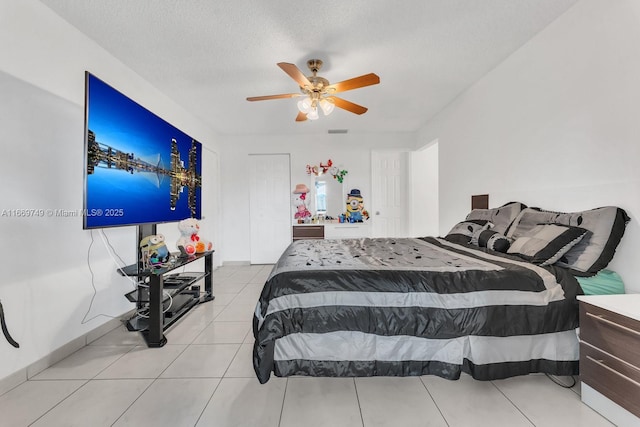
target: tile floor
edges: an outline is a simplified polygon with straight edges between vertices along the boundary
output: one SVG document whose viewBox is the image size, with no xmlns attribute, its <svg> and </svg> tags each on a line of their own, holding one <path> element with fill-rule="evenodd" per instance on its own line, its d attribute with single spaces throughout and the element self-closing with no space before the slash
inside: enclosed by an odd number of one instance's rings
<svg viewBox="0 0 640 427">
<path fill-rule="evenodd" d="M 252 427 L 371 426 L 510 426 L 611 426 L 608 422 L 580 401 L 578 386 L 571 389 L 561 388 L 542 374 L 482 383 L 464 375 L 458 382 L 430 376 L 401 378 L 376 377 L 366 378 L 273 378 L 266 384 L 260 385 L 254 376 L 251 359 L 252 345 L 251 320 L 254 306 L 271 266 L 225 266 L 215 271 L 214 288 L 215 300 L 197 307 L 166 332 L 168 344 L 161 348 L 148 349 L 139 334 L 119 327 L 0 397 L 0 426 L 155 426 L 248 426 Z"/>
</svg>

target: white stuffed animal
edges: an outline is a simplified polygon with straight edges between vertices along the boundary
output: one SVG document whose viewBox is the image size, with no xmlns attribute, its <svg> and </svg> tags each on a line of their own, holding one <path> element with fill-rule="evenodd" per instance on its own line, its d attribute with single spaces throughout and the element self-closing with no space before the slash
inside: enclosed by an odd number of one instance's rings
<svg viewBox="0 0 640 427">
<path fill-rule="evenodd" d="M 179 222 L 178 227 L 181 235 L 176 244 L 178 247 L 182 245 L 188 255 L 194 255 L 198 253 L 202 253 L 213 249 L 213 245 L 210 241 L 203 239 L 198 235 L 199 231 L 199 222 L 194 218 L 189 218 Z"/>
</svg>

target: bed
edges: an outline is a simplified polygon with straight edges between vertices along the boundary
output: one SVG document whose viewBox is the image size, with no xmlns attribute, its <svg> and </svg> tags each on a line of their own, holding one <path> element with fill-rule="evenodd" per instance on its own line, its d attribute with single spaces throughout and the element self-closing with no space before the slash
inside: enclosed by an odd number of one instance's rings
<svg viewBox="0 0 640 427">
<path fill-rule="evenodd" d="M 253 321 L 254 343 L 253 361 L 256 374 L 261 384 L 267 382 L 272 372 L 277 376 L 303 375 L 314 376 L 402 376 L 430 374 L 456 380 L 463 371 L 481 381 L 539 372 L 557 375 L 578 374 L 579 347 L 576 331 L 579 325 L 576 295 L 583 294 L 575 275 L 593 275 L 588 269 L 608 263 L 601 257 L 611 258 L 629 217 L 619 208 L 607 207 L 607 213 L 587 211 L 572 214 L 552 213 L 554 223 L 548 221 L 549 211 L 526 208 L 522 203 L 512 203 L 493 209 L 474 210 L 444 237 L 325 240 L 302 240 L 293 242 L 281 256 L 266 282 L 256 307 Z M 562 223 L 576 221 L 576 214 L 581 214 L 580 226 Z M 590 250 L 588 258 L 570 251 Z M 590 251 L 595 244 L 601 252 Z M 617 242 L 609 244 L 611 234 Z"/>
</svg>

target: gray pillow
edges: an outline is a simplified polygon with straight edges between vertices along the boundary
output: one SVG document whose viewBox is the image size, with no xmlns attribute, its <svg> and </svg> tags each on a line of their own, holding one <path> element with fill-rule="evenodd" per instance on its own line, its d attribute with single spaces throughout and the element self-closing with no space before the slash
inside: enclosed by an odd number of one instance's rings
<svg viewBox="0 0 640 427">
<path fill-rule="evenodd" d="M 612 206 L 608 206 L 579 212 L 569 213 L 546 211 L 535 208 L 528 208 L 523 210 L 514 222 L 506 236 L 512 241 L 524 235 L 540 223 L 552 223 L 573 226 L 578 226 L 590 232 L 564 255 L 558 260 L 557 265 L 571 269 L 578 275 L 591 275 L 596 273 L 607 266 L 613 257 L 616 249 L 624 233 L 629 218 L 623 209 Z"/>
<path fill-rule="evenodd" d="M 508 253 L 517 255 L 530 262 L 544 266 L 554 264 L 573 247 L 581 241 L 588 232 L 587 230 L 579 227 L 566 226 L 557 224 L 540 224 L 513 241 L 507 252 Z"/>
<path fill-rule="evenodd" d="M 445 237 L 445 240 L 459 244 L 470 244 L 475 233 L 491 228 L 492 224 L 486 220 L 470 220 L 468 221 L 463 221 L 455 225 Z"/>
<path fill-rule="evenodd" d="M 505 235 L 509 227 L 519 214 L 527 206 L 519 202 L 510 202 L 497 208 L 489 209 L 474 209 L 467 215 L 466 220 L 487 220 L 494 224 L 492 230 Z"/>
</svg>

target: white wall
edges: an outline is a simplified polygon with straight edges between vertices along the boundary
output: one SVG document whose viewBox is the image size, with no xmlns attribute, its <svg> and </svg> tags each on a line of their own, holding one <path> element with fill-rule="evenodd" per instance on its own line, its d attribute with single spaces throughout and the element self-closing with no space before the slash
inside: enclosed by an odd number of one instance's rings
<svg viewBox="0 0 640 427">
<path fill-rule="evenodd" d="M 208 150 L 216 150 L 217 135 L 205 124 L 191 115 L 40 3 L 33 0 L 10 1 L 0 0 L 0 137 L 3 153 L 0 157 L 0 208 L 5 214 L 0 216 L 1 254 L 3 275 L 0 285 L 0 295 L 10 332 L 21 346 L 15 350 L 0 336 L 0 379 L 17 372 L 63 345 L 107 322 L 111 316 L 119 316 L 133 308 L 122 295 L 134 285 L 116 273 L 114 263 L 99 231 L 83 231 L 81 217 L 17 217 L 10 214 L 13 209 L 60 209 L 73 210 L 81 208 L 83 195 L 84 71 L 88 70 L 203 143 Z M 136 232 L 133 227 L 106 230 L 105 234 L 118 255 L 126 262 L 135 262 Z M 202 224 L 213 231 L 216 224 Z"/>
<path fill-rule="evenodd" d="M 411 219 L 412 227 L 410 235 L 415 237 L 430 236 L 439 236 L 438 187 L 438 141 L 433 142 L 415 151 L 411 152 L 411 177 L 410 181 L 411 189 L 410 204 L 412 211 Z"/>
<path fill-rule="evenodd" d="M 222 215 L 223 230 L 222 239 L 224 246 L 221 250 L 224 262 L 248 262 L 250 257 L 249 210 L 249 186 L 247 166 L 248 154 L 289 153 L 291 160 L 291 179 L 292 187 L 299 183 L 310 185 L 310 178 L 305 169 L 306 164 L 317 165 L 331 159 L 337 167 L 348 170 L 346 181 L 348 188 L 359 188 L 364 198 L 365 208 L 371 212 L 374 208 L 371 204 L 371 163 L 370 154 L 372 149 L 397 148 L 406 148 L 415 146 L 415 133 L 395 133 L 393 134 L 345 134 L 261 136 L 226 136 L 221 151 Z M 315 125 L 315 123 L 301 123 L 300 126 Z"/>
<path fill-rule="evenodd" d="M 622 275 L 628 291 L 640 292 L 640 266 L 636 260 L 640 247 L 640 155 L 638 106 L 640 92 L 640 2 L 633 0 L 582 0 L 533 39 L 459 97 L 420 132 L 419 140 L 439 139 L 440 231 L 445 233 L 468 213 L 470 195 L 489 193 L 491 207 L 513 200 L 552 210 L 575 211 L 606 205 L 623 207 L 632 218 L 611 267 Z"/>
</svg>

